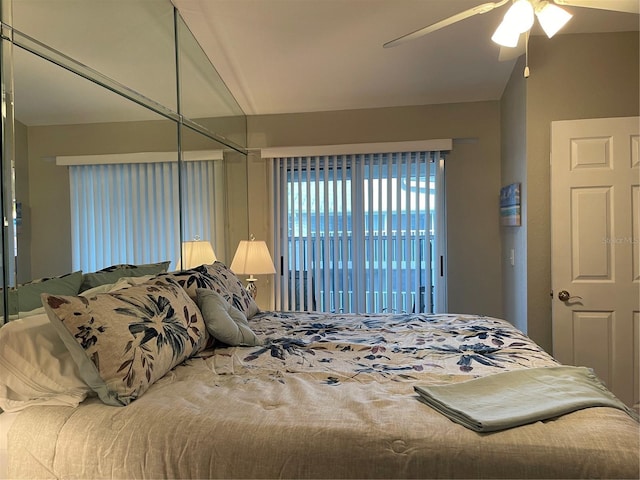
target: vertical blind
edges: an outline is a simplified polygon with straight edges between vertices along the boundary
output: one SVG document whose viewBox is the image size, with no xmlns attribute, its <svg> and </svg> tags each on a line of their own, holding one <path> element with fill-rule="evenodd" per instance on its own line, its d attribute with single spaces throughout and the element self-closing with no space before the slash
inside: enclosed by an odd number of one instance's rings
<svg viewBox="0 0 640 480">
<path fill-rule="evenodd" d="M 92 272 L 113 264 L 138 264 L 172 260 L 172 267 L 176 266 L 180 252 L 180 236 L 179 167 L 177 162 L 150 163 L 69 165 L 71 204 L 72 251 L 73 269 Z M 216 161 L 191 161 L 182 163 L 184 235 L 186 240 L 196 236 L 215 242 L 215 216 L 222 201 L 215 198 L 215 186 L 221 174 L 216 172 Z"/>
<path fill-rule="evenodd" d="M 274 158 L 275 256 L 280 259 L 280 281 L 276 281 L 276 308 L 287 310 L 315 310 L 337 312 L 431 312 L 433 307 L 433 243 L 435 224 L 432 213 L 435 201 L 434 160 L 440 158 L 440 152 L 408 152 L 401 153 Z"/>
<path fill-rule="evenodd" d="M 225 238 L 226 208 L 224 198 L 225 181 L 223 161 L 189 161 L 184 163 L 182 174 L 182 180 L 183 184 L 182 195 L 183 236 L 186 241 L 197 239 L 211 241 L 215 251 L 218 256 L 224 255 Z"/>
</svg>

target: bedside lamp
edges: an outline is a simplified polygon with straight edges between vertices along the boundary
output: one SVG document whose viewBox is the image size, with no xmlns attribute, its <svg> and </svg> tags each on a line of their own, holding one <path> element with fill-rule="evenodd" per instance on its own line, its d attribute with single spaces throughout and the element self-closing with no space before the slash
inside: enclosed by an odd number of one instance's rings
<svg viewBox="0 0 640 480">
<path fill-rule="evenodd" d="M 202 241 L 197 239 L 190 241 L 182 242 L 182 267 L 180 261 L 178 264 L 178 269 L 188 269 L 205 264 L 211 264 L 217 260 L 211 244 L 209 241 Z"/>
<path fill-rule="evenodd" d="M 247 280 L 247 290 L 255 300 L 257 293 L 257 288 L 255 283 L 258 279 L 252 276 L 255 274 L 276 274 L 273 262 L 265 242 L 263 241 L 256 241 L 252 236 L 250 241 L 240 241 L 232 262 L 230 268 L 235 274 L 240 274 L 251 275 Z"/>
</svg>

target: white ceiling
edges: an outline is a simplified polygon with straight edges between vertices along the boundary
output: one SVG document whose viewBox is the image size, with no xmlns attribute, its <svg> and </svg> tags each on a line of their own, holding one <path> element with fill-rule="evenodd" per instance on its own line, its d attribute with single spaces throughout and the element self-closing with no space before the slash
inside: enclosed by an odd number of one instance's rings
<svg viewBox="0 0 640 480">
<path fill-rule="evenodd" d="M 245 113 L 251 115 L 477 101 L 499 99 L 515 62 L 498 62 L 498 48 L 489 39 L 508 6 L 464 21 L 397 47 L 384 50 L 383 43 L 488 0 L 172 0 Z M 13 0 L 14 27 L 98 71 L 109 72 L 110 77 L 165 106 L 175 110 L 175 55 L 171 46 L 173 13 L 170 2 L 149 0 Z M 15 100 L 16 118 L 27 125 L 42 125 L 156 119 L 161 117 L 113 93 L 22 50 L 14 49 Z M 235 103 L 225 95 L 219 95 L 209 86 L 215 73 L 201 68 L 198 53 L 183 41 L 181 47 L 183 95 L 182 104 L 186 117 L 229 116 L 237 113 Z M 566 33 L 639 30 L 640 16 L 573 7 L 574 17 L 565 29 Z M 604 3 L 618 0 L 598 0 Z"/>
<path fill-rule="evenodd" d="M 383 43 L 481 3 L 487 0 L 172 0 L 246 114 L 267 114 L 493 100 L 499 99 L 516 61 L 498 62 L 498 46 L 491 42 L 490 37 L 505 13 L 506 6 L 485 14 L 476 16 L 421 38 L 393 48 L 383 49 Z M 582 8 L 566 8 L 575 14 L 563 34 L 639 30 L 639 15 Z"/>
</svg>

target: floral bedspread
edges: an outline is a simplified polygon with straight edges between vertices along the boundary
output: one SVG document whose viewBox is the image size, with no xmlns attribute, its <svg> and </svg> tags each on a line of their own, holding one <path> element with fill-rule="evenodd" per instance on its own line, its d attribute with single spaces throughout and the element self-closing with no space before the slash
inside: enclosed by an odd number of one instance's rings
<svg viewBox="0 0 640 480">
<path fill-rule="evenodd" d="M 346 381 L 412 381 L 451 382 L 508 370 L 556 364 L 555 360 L 525 335 L 506 321 L 484 316 L 444 314 L 335 314 L 312 312 L 261 312 L 250 320 L 250 326 L 263 342 L 262 346 L 236 349 L 227 355 L 231 364 L 225 367 L 225 349 L 216 349 L 216 371 L 221 374 L 229 367 L 237 374 L 244 370 L 269 371 L 283 382 L 282 377 L 277 377 L 278 372 L 314 374 L 319 382 L 329 385 L 337 385 Z"/>
<path fill-rule="evenodd" d="M 489 434 L 481 434 L 459 425 L 419 401 L 412 386 L 460 381 L 501 371 L 556 364 L 555 360 L 506 321 L 470 315 L 359 315 L 261 312 L 249 320 L 250 326 L 264 343 L 256 347 L 215 346 L 175 367 L 133 402 L 123 408 L 106 405 L 93 396 L 76 407 L 37 406 L 21 411 L 9 433 L 9 478 L 509 478 L 636 478 L 638 470 L 638 426 L 625 412 L 611 408 L 586 409 L 562 417 Z"/>
</svg>

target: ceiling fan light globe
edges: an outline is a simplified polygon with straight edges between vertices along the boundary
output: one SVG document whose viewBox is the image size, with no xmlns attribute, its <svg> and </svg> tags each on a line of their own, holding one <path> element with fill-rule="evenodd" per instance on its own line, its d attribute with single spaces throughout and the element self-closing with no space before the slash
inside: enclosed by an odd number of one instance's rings
<svg viewBox="0 0 640 480">
<path fill-rule="evenodd" d="M 504 20 L 498 27 L 495 32 L 491 38 L 492 41 L 504 47 L 515 48 L 518 44 L 520 32 L 512 28 L 512 26 Z"/>
<path fill-rule="evenodd" d="M 519 34 L 530 30 L 533 25 L 535 18 L 533 5 L 531 4 L 529 0 L 516 0 L 506 13 L 504 18 L 503 23 L 508 23 L 512 29 L 517 30 Z"/>
<path fill-rule="evenodd" d="M 541 8 L 537 9 L 536 15 L 541 26 L 549 38 L 551 38 L 572 18 L 572 14 L 561 8 L 556 5 L 546 2 L 545 2 Z"/>
</svg>

